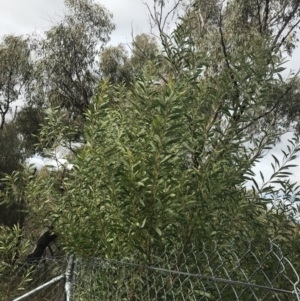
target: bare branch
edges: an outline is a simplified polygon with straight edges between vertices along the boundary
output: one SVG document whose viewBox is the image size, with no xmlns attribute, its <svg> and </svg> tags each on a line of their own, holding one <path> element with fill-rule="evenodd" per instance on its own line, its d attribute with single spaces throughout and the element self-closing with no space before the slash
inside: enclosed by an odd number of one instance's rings
<svg viewBox="0 0 300 301">
<path fill-rule="evenodd" d="M 285 91 L 278 99 L 277 101 L 270 110 L 269 110 L 255 118 L 253 118 L 253 121 L 249 123 L 245 126 L 238 130 L 237 133 L 239 133 L 243 131 L 251 126 L 256 122 L 270 114 L 276 109 L 282 100 L 283 97 L 291 90 L 292 86 L 289 86 Z"/>
<path fill-rule="evenodd" d="M 256 0 L 256 4 L 258 8 L 258 17 L 259 27 L 259 31 L 262 32 L 262 26 L 261 13 L 260 0 Z"/>
<path fill-rule="evenodd" d="M 266 0 L 265 3 L 265 7 L 263 19 L 263 23 L 262 30 L 265 31 L 266 31 L 267 27 L 268 20 L 269 16 L 270 0 Z"/>
<path fill-rule="evenodd" d="M 286 19 L 286 20 L 278 32 L 273 42 L 273 46 L 274 48 L 278 41 L 278 40 L 287 26 L 288 26 L 289 23 L 296 13 L 299 7 L 300 3 L 296 4 L 298 5 L 295 5 L 294 9 L 292 11 Z M 299 20 L 298 22 L 295 24 L 298 24 Z M 298 25 L 294 25 L 294 27 L 296 26 Z M 282 44 L 283 43 L 279 44 L 282 45 Z"/>
<path fill-rule="evenodd" d="M 143 4 L 146 6 L 149 13 L 149 17 L 150 25 L 152 29 L 156 27 L 157 27 L 160 35 L 161 36 L 163 35 L 165 28 L 173 19 L 176 13 L 176 12 L 180 6 L 182 4 L 183 0 L 175 0 L 174 4 L 170 10 L 163 17 L 164 13 L 164 8 L 165 4 L 164 1 L 160 1 L 154 0 L 153 5 L 153 10 L 151 10 L 147 2 L 143 0 Z"/>
<path fill-rule="evenodd" d="M 282 39 L 279 45 L 279 47 L 282 46 L 282 45 L 285 41 L 286 39 L 289 35 L 295 28 L 300 22 L 300 18 L 290 29 L 287 33 Z"/>
</svg>

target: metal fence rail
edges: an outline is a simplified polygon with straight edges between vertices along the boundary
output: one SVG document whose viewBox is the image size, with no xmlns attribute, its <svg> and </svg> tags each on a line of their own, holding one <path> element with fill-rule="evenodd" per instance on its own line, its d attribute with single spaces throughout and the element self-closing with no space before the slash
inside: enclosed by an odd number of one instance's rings
<svg viewBox="0 0 300 301">
<path fill-rule="evenodd" d="M 58 300 L 79 301 L 92 300 L 131 301 L 148 300 L 223 300 L 227 301 L 240 300 L 254 301 L 271 300 L 300 300 L 299 281 L 299 276 L 291 262 L 284 257 L 279 246 L 271 240 L 262 245 L 251 242 L 244 244 L 233 243 L 225 245 L 217 243 L 211 243 L 203 244 L 201 248 L 192 246 L 171 251 L 167 249 L 156 256 L 147 256 L 147 261 L 142 257 L 134 256 L 130 259 L 120 261 L 94 258 L 88 260 L 77 259 L 74 266 L 69 264 L 68 272 L 64 278 L 67 282 L 66 288 L 69 293 L 68 298 L 63 292 L 64 283 L 61 283 L 61 295 L 40 293 L 33 300 L 44 300 L 50 301 Z M 53 291 L 58 288 L 53 286 Z"/>
<path fill-rule="evenodd" d="M 61 301 L 65 291 L 65 285 L 66 271 L 69 271 L 69 267 L 74 257 L 65 257 L 67 256 L 55 257 L 48 256 L 31 263 L 25 263 L 19 266 L 16 274 L 11 276 L 10 283 L 0 283 L 0 296 L 2 301 L 15 301 L 28 300 L 32 301 L 49 300 L 57 300 Z M 10 296 L 3 294 L 3 289 L 6 285 L 10 285 Z M 20 287 L 20 283 L 24 282 L 24 277 L 26 277 L 25 284 Z M 1 266 L 1 259 L 0 264 Z"/>
</svg>

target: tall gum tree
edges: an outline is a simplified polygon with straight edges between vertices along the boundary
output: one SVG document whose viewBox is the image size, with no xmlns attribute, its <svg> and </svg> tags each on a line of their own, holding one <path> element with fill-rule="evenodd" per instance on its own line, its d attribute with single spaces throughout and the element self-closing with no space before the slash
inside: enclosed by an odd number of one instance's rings
<svg viewBox="0 0 300 301">
<path fill-rule="evenodd" d="M 24 162 L 25 156 L 24 150 L 22 144 L 22 139 L 15 123 L 15 119 L 17 115 L 17 108 L 13 113 L 13 107 L 17 101 L 24 99 L 24 96 L 28 90 L 30 82 L 32 65 L 31 54 L 29 39 L 21 36 L 7 35 L 0 40 L 0 178 L 3 178 L 6 174 L 11 175 L 13 172 L 21 169 L 21 163 Z M 12 227 L 17 223 L 22 227 L 24 223 L 25 214 L 19 210 L 24 209 L 23 204 L 18 203 L 14 203 L 9 206 L 3 204 L 2 199 L 0 206 L 0 225 L 6 225 Z M 0 191 L 4 189 L 3 181 L 0 184 Z"/>
<path fill-rule="evenodd" d="M 34 91 L 35 98 L 37 103 L 45 101 L 47 105 L 53 105 L 68 110 L 70 114 L 73 118 L 82 117 L 89 105 L 98 83 L 100 73 L 97 61 L 100 52 L 102 48 L 109 40 L 110 33 L 115 27 L 111 21 L 112 15 L 101 5 L 91 0 L 65 0 L 68 10 L 61 22 L 47 31 L 37 47 L 39 58 L 36 65 L 36 83 Z"/>
<path fill-rule="evenodd" d="M 100 56 L 100 68 L 103 78 L 109 78 L 111 83 L 119 83 L 123 82 L 127 85 L 131 84 L 135 79 L 139 78 L 144 67 L 150 62 L 155 62 L 157 58 L 160 53 L 158 44 L 156 39 L 152 36 L 148 34 L 141 34 L 134 37 L 132 42 L 130 46 L 131 53 L 129 55 L 124 45 L 120 44 L 117 46 L 111 46 L 104 49 Z"/>
<path fill-rule="evenodd" d="M 7 35 L 3 37 L 0 43 L 0 130 L 3 130 L 8 114 L 11 113 L 13 103 L 20 99 L 20 97 L 24 92 L 29 82 L 31 70 L 30 50 L 28 40 L 20 36 Z"/>
<path fill-rule="evenodd" d="M 241 63 L 236 58 L 240 59 L 239 53 L 247 52 L 256 43 L 268 40 L 268 45 L 270 56 L 263 64 L 268 65 L 277 63 L 273 60 L 283 59 L 292 54 L 297 45 L 300 20 L 300 1 L 279 1 L 275 0 L 257 1 L 242 1 L 238 0 L 222 1 L 195 1 L 184 1 L 184 15 L 182 19 L 182 24 L 190 28 L 191 34 L 197 48 L 205 51 L 215 63 L 207 69 L 207 76 L 217 75 L 224 68 L 230 70 Z M 261 131 L 265 125 L 275 120 L 274 125 L 280 128 L 282 133 L 294 127 L 295 121 L 299 124 L 297 117 L 299 113 L 299 99 L 298 84 L 299 80 L 297 75 L 284 80 L 279 75 L 278 79 L 274 79 L 269 97 L 269 104 L 260 110 L 262 111 L 253 118 L 259 120 L 260 126 L 248 129 L 254 134 Z M 238 90 L 239 83 L 233 79 L 233 83 Z M 242 94 L 238 103 L 242 104 Z"/>
</svg>

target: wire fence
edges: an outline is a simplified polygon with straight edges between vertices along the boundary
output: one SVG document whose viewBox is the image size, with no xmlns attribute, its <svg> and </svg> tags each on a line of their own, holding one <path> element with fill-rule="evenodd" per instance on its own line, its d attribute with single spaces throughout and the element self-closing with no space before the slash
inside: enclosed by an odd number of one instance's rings
<svg viewBox="0 0 300 301">
<path fill-rule="evenodd" d="M 0 258 L 0 301 L 6 301 L 17 300 L 18 296 L 22 298 L 20 300 L 40 301 L 43 300 L 57 300 L 61 301 L 64 294 L 65 276 L 68 264 L 68 258 L 64 256 L 62 257 L 52 257 L 48 256 L 41 259 L 41 258 L 35 261 L 33 260 L 29 263 L 18 264 L 17 268 L 7 269 L 1 269 L 9 264 L 4 260 Z M 26 295 L 34 290 L 34 294 Z M 51 284 L 45 286 L 49 281 Z M 42 287 L 42 289 L 38 288 Z"/>
<path fill-rule="evenodd" d="M 248 300 L 295 300 L 300 301 L 299 276 L 294 266 L 283 254 L 281 248 L 275 243 L 270 241 L 262 245 L 251 242 L 244 244 L 233 243 L 225 245 L 216 242 L 207 244 L 203 244 L 201 248 L 190 246 L 188 250 L 182 247 L 171 252 L 166 250 L 157 256 L 140 257 L 138 263 L 136 258 L 119 261 L 97 258 L 87 260 L 78 258 L 74 262 L 72 268 L 68 267 L 67 272 L 61 281 L 47 288 L 49 295 L 44 291 L 36 293 L 36 299 L 30 296 L 30 300 L 69 300 L 77 301 L 94 300 L 129 301 L 150 300 Z M 51 263 L 46 263 L 49 267 L 54 266 L 66 267 L 66 259 L 60 258 L 53 258 Z M 26 300 L 21 295 L 17 300 Z M 44 272 L 53 274 L 54 270 Z"/>
</svg>

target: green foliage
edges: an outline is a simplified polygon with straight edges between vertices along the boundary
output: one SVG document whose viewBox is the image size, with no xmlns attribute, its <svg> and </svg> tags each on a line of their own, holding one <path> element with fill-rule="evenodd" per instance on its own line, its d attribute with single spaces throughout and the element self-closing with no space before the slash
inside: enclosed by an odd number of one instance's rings
<svg viewBox="0 0 300 301">
<path fill-rule="evenodd" d="M 155 61 L 155 60 L 159 54 L 159 48 L 158 44 L 156 40 L 153 36 L 146 34 L 140 34 L 135 37 L 132 43 L 132 53 L 131 62 L 133 66 L 136 73 L 139 73 L 141 69 L 142 70 L 144 65 L 149 61 Z"/>
<path fill-rule="evenodd" d="M 28 40 L 20 36 L 7 35 L 2 38 L 0 44 L 0 130 L 2 130 L 5 124 L 7 116 L 11 110 L 11 104 L 16 101 L 27 86 L 30 78 L 31 67 L 30 58 L 30 51 L 28 43 Z"/>
<path fill-rule="evenodd" d="M 22 169 L 21 163 L 24 161 L 25 157 L 22 146 L 22 141 L 16 126 L 14 122 L 6 123 L 4 127 L 0 132 L 0 178 L 6 177 L 4 175 L 10 175 L 14 172 Z M 5 225 L 11 227 L 14 225 L 19 224 L 21 228 L 24 225 L 25 213 L 20 211 L 24 209 L 24 203 L 20 200 L 7 203 L 1 194 L 6 186 L 5 182 L 0 182 L 0 225 Z"/>
<path fill-rule="evenodd" d="M 128 85 L 132 79 L 132 66 L 130 61 L 126 50 L 122 44 L 117 45 L 116 47 L 112 46 L 107 48 L 101 53 L 100 60 L 100 69 L 104 77 L 109 78 L 110 82 L 114 84 L 118 84 L 119 83 L 124 82 Z"/>
<path fill-rule="evenodd" d="M 173 35 L 164 39 L 165 59 L 168 64 L 167 84 L 153 84 L 153 77 L 161 78 L 156 69 L 146 69 L 140 80 L 135 82 L 130 90 L 120 86 L 113 87 L 107 82 L 103 82 L 94 100 L 94 105 L 86 112 L 85 145 L 75 154 L 74 169 L 61 178 L 61 185 L 57 186 L 58 174 L 31 182 L 26 189 L 27 199 L 39 216 L 44 216 L 44 220 L 55 225 L 66 249 L 87 256 L 100 256 L 116 257 L 129 256 L 138 250 L 145 260 L 166 247 L 171 250 L 182 244 L 200 246 L 202 242 L 217 239 L 225 242 L 234 239 L 247 240 L 254 237 L 265 241 L 269 236 L 279 238 L 284 236 L 290 228 L 287 216 L 282 213 L 266 213 L 266 203 L 265 190 L 256 187 L 252 196 L 245 190 L 245 184 L 253 175 L 252 168 L 263 155 L 263 151 L 271 146 L 277 138 L 271 126 L 254 138 L 247 131 L 258 119 L 261 110 L 270 100 L 266 97 L 280 69 L 280 62 L 276 64 L 276 56 L 269 53 L 268 42 L 260 41 L 244 52 L 238 52 L 235 60 L 241 63 L 212 76 L 207 76 L 206 70 L 209 60 L 205 53 L 196 52 L 190 47 L 192 40 L 186 39 L 186 29 L 179 26 Z M 282 221 L 274 223 L 277 233 L 267 230 L 268 215 L 277 216 Z M 56 114 L 49 116 L 48 128 L 44 132 L 60 128 Z M 262 64 L 271 57 L 274 64 Z M 238 88 L 232 82 L 233 77 L 239 83 Z M 283 175 L 281 171 L 275 176 Z M 248 147 L 252 142 L 254 147 Z"/>
<path fill-rule="evenodd" d="M 268 47 L 270 52 L 275 54 L 280 58 L 284 58 L 287 54 L 292 55 L 298 40 L 297 35 L 299 28 L 299 17 L 298 13 L 300 1 L 242 1 L 238 0 L 228 1 L 226 4 L 222 1 L 203 1 L 194 0 L 190 1 L 185 1 L 185 12 L 183 18 L 179 21 L 183 26 L 187 27 L 190 34 L 194 39 L 196 49 L 204 50 L 211 59 L 207 72 L 209 74 L 217 74 L 224 69 L 229 69 L 241 63 L 239 53 L 246 52 L 255 44 L 268 41 Z M 248 129 L 254 133 L 261 132 L 262 129 L 272 123 L 276 129 L 274 129 L 275 133 L 279 128 L 284 132 L 291 129 L 297 130 L 294 122 L 298 123 L 298 104 L 299 100 L 298 93 L 298 74 L 292 76 L 292 78 L 283 79 L 279 73 L 280 80 L 274 80 L 273 87 L 265 97 L 269 97 L 271 103 L 264 108 L 261 108 L 263 117 L 255 126 Z M 264 65 L 273 64 L 273 58 L 269 57 L 266 61 L 260 63 Z M 247 60 L 251 58 L 247 54 Z"/>
<path fill-rule="evenodd" d="M 37 145 L 39 142 L 39 136 L 42 124 L 44 121 L 45 115 L 44 111 L 40 108 L 36 107 L 27 106 L 23 108 L 16 116 L 15 120 L 15 124 L 16 130 L 21 138 L 21 147 L 28 157 L 29 156 L 42 151 Z"/>
<path fill-rule="evenodd" d="M 28 97 L 38 104 L 57 106 L 68 110 L 74 119 L 82 116 L 86 110 L 90 102 L 93 95 L 99 79 L 99 72 L 96 61 L 99 55 L 99 49 L 103 47 L 109 40 L 109 35 L 115 26 L 111 22 L 111 14 L 102 6 L 90 0 L 64 1 L 69 9 L 61 22 L 47 31 L 42 39 L 37 39 L 36 44 L 36 54 L 37 58 L 34 71 L 35 79 Z"/>
<path fill-rule="evenodd" d="M 12 122 L 4 126 L 3 130 L 0 130 L 0 176 L 3 177 L 5 173 L 11 174 L 14 170 L 18 170 L 20 168 L 20 164 L 23 158 L 23 154 L 21 149 L 21 141 L 18 136 L 18 132 L 14 123 Z"/>
<path fill-rule="evenodd" d="M 141 76 L 145 68 L 152 63 L 155 63 L 157 68 L 162 69 L 161 62 L 160 63 L 160 67 L 157 63 L 160 54 L 157 42 L 152 36 L 146 34 L 136 35 L 132 42 L 131 56 L 129 56 L 123 44 L 119 44 L 118 46 L 111 46 L 105 49 L 100 56 L 100 66 L 101 72 L 104 78 L 108 78 L 112 84 L 124 83 L 127 87 L 135 80 Z"/>
<path fill-rule="evenodd" d="M 23 272 L 19 264 L 28 250 L 29 242 L 26 240 L 22 239 L 22 234 L 21 230 L 18 226 L 14 226 L 11 230 L 11 228 L 1 226 L 0 230 L 0 294 L 1 300 L 5 301 L 9 301 L 15 296 L 19 295 L 23 291 L 27 284 L 27 283 L 31 281 L 31 269 L 23 270 Z"/>
<path fill-rule="evenodd" d="M 199 40 L 207 39 L 211 32 L 217 32 L 221 26 L 225 35 L 232 34 L 230 41 L 236 40 L 240 42 L 247 37 L 249 33 L 254 32 L 263 37 L 270 35 L 273 37 L 272 42 L 272 47 L 285 51 L 290 55 L 295 48 L 297 40 L 297 32 L 299 28 L 299 20 L 298 11 L 300 6 L 300 2 L 296 0 L 280 1 L 275 0 L 258 2 L 253 0 L 247 1 L 238 0 L 228 1 L 226 4 L 222 1 L 217 0 L 209 1 L 189 0 L 184 2 L 185 13 L 183 20 L 192 26 L 191 33 Z M 230 24 L 230 30 L 223 30 Z M 239 45 L 242 46 L 241 42 Z"/>
</svg>

